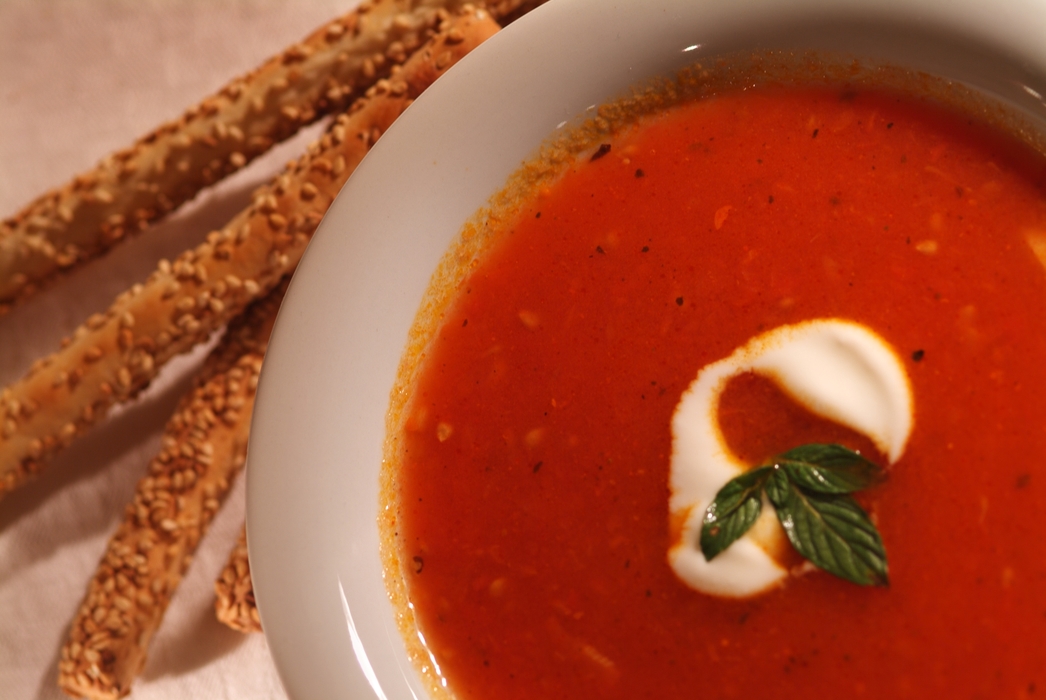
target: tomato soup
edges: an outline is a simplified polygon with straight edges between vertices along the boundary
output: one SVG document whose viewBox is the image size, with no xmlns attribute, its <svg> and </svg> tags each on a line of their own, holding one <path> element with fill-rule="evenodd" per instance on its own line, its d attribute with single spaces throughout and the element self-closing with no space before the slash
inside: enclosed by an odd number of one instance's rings
<svg viewBox="0 0 1046 700">
<path fill-rule="evenodd" d="M 553 185 L 533 193 L 460 285 L 424 355 L 398 434 L 394 527 L 408 600 L 426 646 L 425 666 L 453 697 L 498 700 L 546 698 L 1024 698 L 1046 693 L 1046 168 L 1036 153 L 966 116 L 899 93 L 866 87 L 778 85 L 728 92 L 651 115 L 595 147 Z M 904 453 L 891 465 L 868 437 L 810 412 L 763 375 L 739 373 L 718 399 L 717 422 L 731 453 L 750 466 L 804 442 L 842 442 L 887 467 L 887 479 L 856 496 L 880 531 L 889 563 L 889 586 L 859 586 L 803 564 L 796 556 L 786 581 L 754 596 L 734 597 L 700 593 L 680 580 L 667 561 L 674 526 L 669 511 L 673 413 L 697 373 L 768 330 L 813 319 L 840 319 L 872 330 L 894 350 L 910 385 L 913 415 Z"/>
</svg>

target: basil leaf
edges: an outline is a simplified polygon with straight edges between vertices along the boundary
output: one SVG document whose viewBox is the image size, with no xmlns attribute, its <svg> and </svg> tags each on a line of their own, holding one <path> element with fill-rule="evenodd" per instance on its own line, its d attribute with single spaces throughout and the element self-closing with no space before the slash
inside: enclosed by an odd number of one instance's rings
<svg viewBox="0 0 1046 700">
<path fill-rule="evenodd" d="M 802 491 L 796 484 L 791 483 L 781 505 L 777 505 L 777 515 L 791 543 L 799 553 L 823 570 L 860 585 L 888 585 L 888 569 L 885 550 L 880 535 L 866 513 L 850 496 L 841 494 L 823 494 Z"/>
<path fill-rule="evenodd" d="M 838 444 L 810 444 L 788 451 L 777 458 L 776 463 L 787 471 L 790 479 L 804 490 L 828 494 L 849 493 L 866 488 L 882 480 L 885 472 L 877 465 L 856 452 Z"/>
<path fill-rule="evenodd" d="M 771 472 L 771 467 L 763 467 L 744 473 L 726 483 L 718 492 L 715 498 L 706 510 L 700 536 L 700 546 L 706 560 L 710 561 L 748 531 L 759 517 L 762 507 L 761 493 L 764 485 Z"/>
<path fill-rule="evenodd" d="M 785 469 L 775 468 L 771 467 L 773 471 L 766 485 L 766 493 L 772 504 L 778 509 L 784 506 L 787 501 L 792 486 L 787 473 Z"/>
</svg>

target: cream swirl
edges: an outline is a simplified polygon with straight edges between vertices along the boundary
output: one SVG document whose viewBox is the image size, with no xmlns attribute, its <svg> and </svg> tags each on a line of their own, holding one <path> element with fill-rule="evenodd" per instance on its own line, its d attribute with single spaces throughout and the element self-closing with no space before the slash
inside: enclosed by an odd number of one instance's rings
<svg viewBox="0 0 1046 700">
<path fill-rule="evenodd" d="M 717 418 L 719 397 L 731 378 L 750 371 L 772 379 L 786 394 L 813 413 L 867 435 L 893 464 L 903 452 L 913 425 L 913 401 L 909 378 L 896 352 L 880 336 L 863 325 L 838 319 L 820 319 L 779 327 L 754 338 L 726 358 L 704 366 L 682 396 L 671 422 L 673 445 L 670 470 L 670 509 L 673 520 L 683 520 L 682 532 L 670 546 L 668 560 L 676 574 L 690 587 L 705 593 L 727 597 L 746 597 L 761 593 L 783 580 L 789 573 L 772 554 L 784 538 L 771 507 L 765 507 L 755 527 L 709 563 L 697 544 L 705 511 L 723 485 L 748 468 L 727 449 Z"/>
</svg>

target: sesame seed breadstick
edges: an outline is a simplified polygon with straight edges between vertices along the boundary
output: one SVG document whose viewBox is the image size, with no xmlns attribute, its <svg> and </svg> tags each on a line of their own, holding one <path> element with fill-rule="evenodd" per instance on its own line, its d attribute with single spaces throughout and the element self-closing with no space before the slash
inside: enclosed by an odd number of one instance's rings
<svg viewBox="0 0 1046 700">
<path fill-rule="evenodd" d="M 244 463 L 255 391 L 265 348 L 287 283 L 283 283 L 229 327 L 219 345 L 211 353 L 192 390 L 183 397 L 166 426 L 161 450 L 149 465 L 149 474 L 138 483 L 133 502 L 127 507 L 124 519 L 111 539 L 75 618 L 59 662 L 59 686 L 74 697 L 113 698 L 125 695 L 145 663 L 148 646 L 200 540 L 227 493 L 232 479 Z"/>
<path fill-rule="evenodd" d="M 62 186 L 39 197 L 9 219 L 0 222 L 0 315 L 74 265 L 98 256 L 131 233 L 137 233 L 209 185 L 228 175 L 324 114 L 339 112 L 418 48 L 438 21 L 439 11 L 460 8 L 462 0 L 366 0 L 358 9 L 329 23 L 248 74 L 234 80 L 177 118 L 143 137 L 128 148 L 116 152 Z"/>
<path fill-rule="evenodd" d="M 121 294 L 106 313 L 93 315 L 67 339 L 57 353 L 37 361 L 23 378 L 0 392 L 0 497 L 22 483 L 50 457 L 99 420 L 113 404 L 128 400 L 150 383 L 166 360 L 199 344 L 293 270 L 330 203 L 374 141 L 424 88 L 476 45 L 499 28 L 485 11 L 471 9 L 442 23 L 440 32 L 386 79 L 380 80 L 347 112 L 338 117 L 325 135 L 270 185 L 257 191 L 254 202 L 221 230 L 210 233 L 204 243 L 171 262 L 161 261 L 147 281 Z"/>
<path fill-rule="evenodd" d="M 230 553 L 228 561 L 215 585 L 216 598 L 215 607 L 217 619 L 233 629 L 243 632 L 261 632 L 261 626 L 255 600 L 248 558 L 245 528 L 242 528 L 236 544 Z"/>
</svg>

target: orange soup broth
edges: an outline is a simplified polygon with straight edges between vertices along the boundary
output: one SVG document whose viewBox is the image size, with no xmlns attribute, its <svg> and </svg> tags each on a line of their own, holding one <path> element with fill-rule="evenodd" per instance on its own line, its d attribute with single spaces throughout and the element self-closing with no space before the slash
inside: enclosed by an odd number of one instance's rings
<svg viewBox="0 0 1046 700">
<path fill-rule="evenodd" d="M 465 699 L 909 697 L 1016 698 L 1046 690 L 1046 278 L 1036 249 L 1046 256 L 1046 168 L 1040 158 L 997 133 L 914 98 L 872 89 L 768 87 L 705 99 L 656 115 L 614 137 L 603 156 L 575 164 L 559 183 L 536 194 L 464 283 L 428 351 L 405 420 L 397 521 L 407 588 L 419 627 L 453 695 Z M 863 588 L 818 571 L 791 578 L 782 587 L 744 601 L 711 597 L 687 588 L 668 567 L 670 420 L 682 393 L 700 370 L 770 328 L 814 318 L 850 319 L 872 328 L 897 350 L 911 379 L 915 425 L 905 452 L 884 483 L 858 496 L 879 526 L 889 558 L 890 587 Z M 856 436 L 800 410 L 766 382 L 740 380 L 724 395 L 719 416 L 731 447 L 751 463 L 803 442 L 833 440 L 868 449 Z"/>
</svg>

